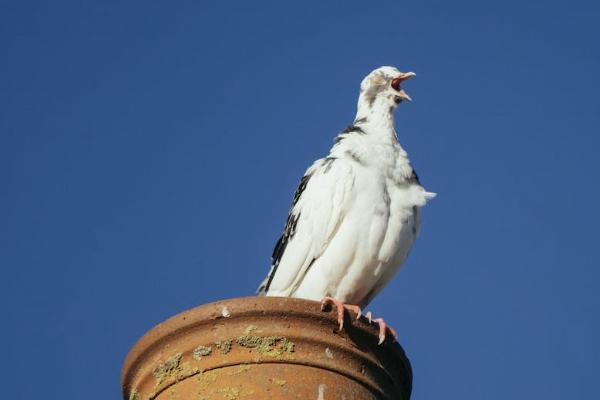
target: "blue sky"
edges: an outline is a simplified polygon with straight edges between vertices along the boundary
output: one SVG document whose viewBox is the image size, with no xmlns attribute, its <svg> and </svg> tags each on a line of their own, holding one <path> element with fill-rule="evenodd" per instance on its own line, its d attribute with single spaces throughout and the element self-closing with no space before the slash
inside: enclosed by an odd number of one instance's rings
<svg viewBox="0 0 600 400">
<path fill-rule="evenodd" d="M 590 1 L 568 1 L 268 2 L 22 2 L 0 2 L 0 269 L 3 397 L 14 399 L 119 398 L 119 369 L 128 350 L 147 329 L 179 311 L 214 300 L 251 294 L 267 272 L 271 250 L 283 226 L 293 192 L 307 165 L 327 152 L 336 133 L 353 120 L 359 82 L 371 69 L 388 64 L 419 74 L 404 87 L 414 100 L 397 111 L 397 129 L 424 186 L 440 195 L 426 207 L 421 235 L 406 265 L 369 308 L 396 327 L 415 371 L 413 399 L 598 399 L 600 275 L 597 258 L 600 192 L 598 185 L 600 134 L 600 7 Z"/>
</svg>

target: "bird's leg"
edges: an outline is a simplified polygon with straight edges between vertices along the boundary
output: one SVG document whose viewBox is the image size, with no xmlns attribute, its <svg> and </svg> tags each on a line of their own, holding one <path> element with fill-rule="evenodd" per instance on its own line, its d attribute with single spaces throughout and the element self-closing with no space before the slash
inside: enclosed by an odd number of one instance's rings
<svg viewBox="0 0 600 400">
<path fill-rule="evenodd" d="M 325 305 L 335 305 L 337 309 L 337 319 L 339 324 L 339 328 L 340 332 L 343 328 L 344 318 L 344 310 L 347 309 L 356 313 L 357 315 L 356 319 L 360 318 L 362 314 L 362 310 L 358 305 L 346 304 L 333 298 L 329 296 L 325 296 L 321 302 L 321 309 L 324 310 Z"/>
<path fill-rule="evenodd" d="M 397 336 L 397 331 L 393 328 L 387 325 L 383 318 L 378 318 L 371 321 L 379 325 L 379 340 L 378 345 L 381 345 L 385 340 L 387 334 L 390 333 L 394 338 L 394 340 L 397 340 L 398 334 Z M 370 313 L 368 313 L 368 317 L 370 317 Z"/>
</svg>

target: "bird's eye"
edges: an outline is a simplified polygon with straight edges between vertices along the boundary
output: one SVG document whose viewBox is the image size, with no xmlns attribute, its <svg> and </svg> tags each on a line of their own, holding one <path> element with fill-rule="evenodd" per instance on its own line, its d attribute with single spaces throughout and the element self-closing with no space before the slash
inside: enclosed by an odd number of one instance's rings
<svg viewBox="0 0 600 400">
<path fill-rule="evenodd" d="M 399 76 L 391 81 L 391 84 L 392 88 L 398 91 L 400 91 L 401 90 L 400 85 L 402 81 L 402 80 Z"/>
</svg>

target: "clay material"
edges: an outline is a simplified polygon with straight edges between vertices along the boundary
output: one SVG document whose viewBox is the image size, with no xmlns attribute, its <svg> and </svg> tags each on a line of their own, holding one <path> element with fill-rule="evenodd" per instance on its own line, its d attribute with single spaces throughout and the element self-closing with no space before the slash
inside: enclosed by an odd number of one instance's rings
<svg viewBox="0 0 600 400">
<path fill-rule="evenodd" d="M 122 372 L 123 400 L 244 400 L 261 399 L 370 400 L 379 399 L 408 400 L 411 392 L 412 376 L 410 364 L 399 344 L 388 339 L 383 345 L 378 346 L 377 329 L 364 318 L 358 320 L 347 318 L 342 332 L 338 332 L 335 310 L 321 311 L 320 303 L 301 299 L 266 297 L 248 297 L 226 300 L 204 305 L 181 313 L 154 327 L 139 340 L 126 358 Z"/>
</svg>

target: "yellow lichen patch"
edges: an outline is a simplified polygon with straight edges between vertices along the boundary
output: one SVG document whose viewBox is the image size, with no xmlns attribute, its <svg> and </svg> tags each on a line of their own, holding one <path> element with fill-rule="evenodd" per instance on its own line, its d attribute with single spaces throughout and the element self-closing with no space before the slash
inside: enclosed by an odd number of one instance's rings
<svg viewBox="0 0 600 400">
<path fill-rule="evenodd" d="M 215 346 L 220 350 L 221 354 L 226 354 L 230 352 L 231 350 L 232 344 L 232 340 L 226 340 L 224 341 L 220 341 L 215 343 Z"/>
<path fill-rule="evenodd" d="M 294 343 L 290 341 L 286 338 L 281 336 L 268 336 L 264 337 L 251 335 L 245 335 L 237 338 L 236 342 L 242 347 L 255 348 L 259 354 L 271 357 L 281 358 L 290 353 L 294 352 Z"/>
<path fill-rule="evenodd" d="M 284 380 L 274 379 L 273 382 L 274 384 L 282 387 L 286 385 L 286 380 Z"/>
<path fill-rule="evenodd" d="M 181 359 L 183 354 L 180 352 L 170 357 L 153 370 L 152 373 L 156 380 L 157 385 L 163 382 L 167 378 L 172 376 L 176 377 L 180 370 L 180 365 Z"/>
<path fill-rule="evenodd" d="M 179 370 L 175 377 L 177 380 L 181 380 L 186 378 L 199 372 L 199 368 L 195 367 L 190 367 L 192 366 L 188 362 L 184 362 L 180 364 L 180 366 Z"/>
<path fill-rule="evenodd" d="M 129 398 L 129 400 L 140 400 L 141 398 L 139 392 L 138 392 L 135 390 L 133 390 L 130 395 Z"/>
<path fill-rule="evenodd" d="M 196 379 L 200 383 L 198 384 L 200 391 L 204 391 L 208 388 L 215 382 L 216 382 L 217 376 L 218 375 L 216 371 L 209 371 L 198 374 Z"/>
<path fill-rule="evenodd" d="M 224 388 L 222 389 L 218 389 L 217 392 L 223 395 L 224 398 L 228 400 L 235 400 L 239 399 L 240 394 L 240 390 L 235 388 Z"/>
<path fill-rule="evenodd" d="M 210 355 L 212 351 L 212 347 L 208 346 L 203 346 L 201 345 L 197 347 L 192 351 L 192 357 L 196 360 L 200 360 L 202 357 Z"/>
<path fill-rule="evenodd" d="M 223 383 L 228 381 L 228 379 L 225 375 L 232 375 L 250 370 L 250 365 L 243 365 L 235 371 L 231 372 L 227 372 L 221 369 L 213 370 L 201 373 L 196 376 L 197 383 L 197 396 L 196 400 L 236 400 L 248 397 L 253 398 L 255 391 L 251 389 L 245 389 L 241 387 L 220 387 Z"/>
</svg>

